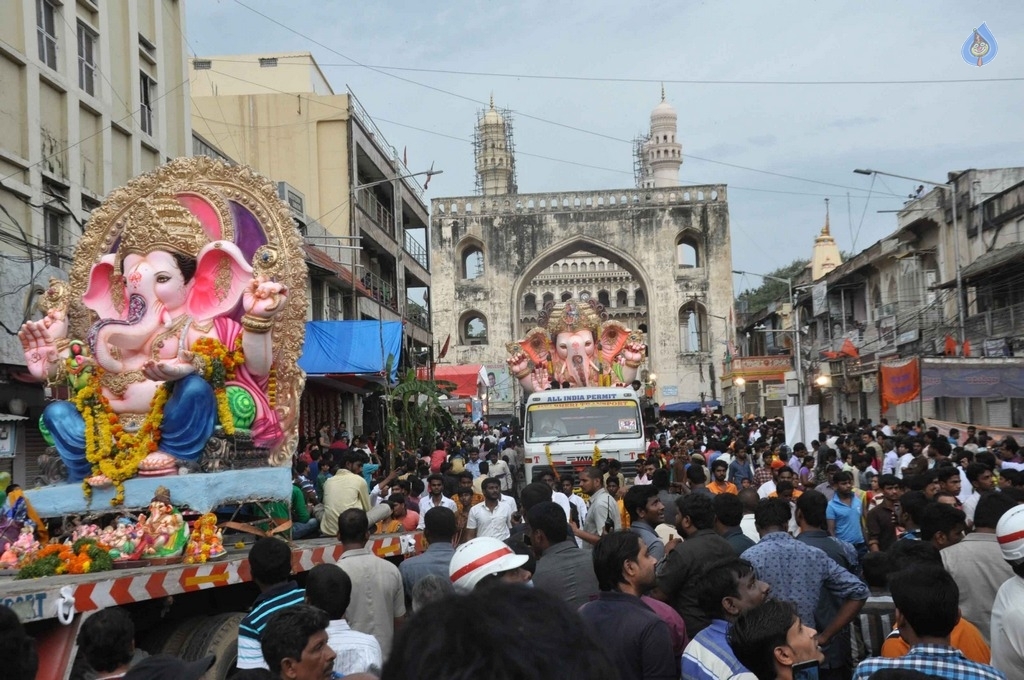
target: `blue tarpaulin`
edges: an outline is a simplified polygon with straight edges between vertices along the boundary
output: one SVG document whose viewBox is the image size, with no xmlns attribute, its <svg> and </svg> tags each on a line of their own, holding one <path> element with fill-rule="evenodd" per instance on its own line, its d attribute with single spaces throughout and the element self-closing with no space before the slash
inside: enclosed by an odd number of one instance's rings
<svg viewBox="0 0 1024 680">
<path fill-rule="evenodd" d="M 664 413 L 679 413 L 700 411 L 703 406 L 707 406 L 712 408 L 716 408 L 720 406 L 719 400 L 705 400 L 703 403 L 699 401 L 683 402 L 679 402 L 660 406 L 660 411 Z"/>
<path fill-rule="evenodd" d="M 396 382 L 402 341 L 402 323 L 398 321 L 371 321 L 311 321 L 306 323 L 305 342 L 297 364 L 310 376 L 366 375 L 383 375 L 386 363 L 391 355 L 391 369 L 390 382 Z"/>
</svg>

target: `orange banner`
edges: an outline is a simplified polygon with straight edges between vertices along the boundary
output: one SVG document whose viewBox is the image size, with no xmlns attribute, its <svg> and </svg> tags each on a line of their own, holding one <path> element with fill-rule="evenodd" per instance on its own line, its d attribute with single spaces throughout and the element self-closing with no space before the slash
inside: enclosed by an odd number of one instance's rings
<svg viewBox="0 0 1024 680">
<path fill-rule="evenodd" d="M 889 363 L 883 363 L 880 367 L 880 402 L 881 412 L 886 413 L 888 406 L 910 402 L 919 398 L 921 388 L 919 364 L 918 359 L 914 357 L 901 362 Z"/>
</svg>

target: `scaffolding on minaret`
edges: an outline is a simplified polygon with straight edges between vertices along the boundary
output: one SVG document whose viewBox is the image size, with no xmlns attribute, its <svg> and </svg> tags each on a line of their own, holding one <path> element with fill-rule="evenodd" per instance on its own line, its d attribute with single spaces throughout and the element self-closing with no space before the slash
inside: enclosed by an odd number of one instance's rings
<svg viewBox="0 0 1024 680">
<path fill-rule="evenodd" d="M 512 111 L 507 108 L 495 109 L 492 95 L 489 109 L 481 109 L 477 111 L 477 118 L 478 124 L 474 126 L 473 144 L 474 152 L 474 157 L 478 170 L 475 174 L 475 194 L 484 194 L 484 178 L 480 171 L 482 157 L 484 156 L 487 131 L 485 126 L 480 124 L 489 112 L 496 112 L 501 118 L 503 123 L 504 143 L 508 159 L 508 194 L 518 194 L 518 189 L 515 164 L 515 155 Z"/>
<path fill-rule="evenodd" d="M 646 149 L 646 147 L 650 139 L 650 133 L 637 135 L 633 140 L 634 172 L 635 184 L 637 188 L 648 188 L 650 180 L 652 174 Z"/>
</svg>

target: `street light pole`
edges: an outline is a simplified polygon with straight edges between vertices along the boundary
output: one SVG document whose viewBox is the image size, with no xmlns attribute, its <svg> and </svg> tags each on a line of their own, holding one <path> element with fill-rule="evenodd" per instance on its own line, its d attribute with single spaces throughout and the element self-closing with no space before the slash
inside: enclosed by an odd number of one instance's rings
<svg viewBox="0 0 1024 680">
<path fill-rule="evenodd" d="M 961 269 L 960 242 L 958 226 L 957 199 L 956 181 L 943 183 L 869 169 L 855 169 L 853 173 L 865 175 L 879 175 L 908 180 L 932 185 L 937 188 L 950 192 L 952 204 L 953 242 L 956 288 L 956 298 L 958 322 L 958 337 L 961 348 L 965 340 L 965 319 L 964 294 Z"/>
<path fill-rule="evenodd" d="M 750 275 L 786 283 L 793 316 L 794 350 L 795 354 L 794 365 L 798 387 L 797 397 L 798 415 L 798 421 L 800 436 L 800 442 L 806 443 L 806 435 L 803 392 L 804 393 L 800 331 L 799 320 L 799 309 L 794 298 L 792 279 L 779 277 L 772 275 L 754 273 L 745 271 L 733 270 L 733 274 Z"/>
</svg>

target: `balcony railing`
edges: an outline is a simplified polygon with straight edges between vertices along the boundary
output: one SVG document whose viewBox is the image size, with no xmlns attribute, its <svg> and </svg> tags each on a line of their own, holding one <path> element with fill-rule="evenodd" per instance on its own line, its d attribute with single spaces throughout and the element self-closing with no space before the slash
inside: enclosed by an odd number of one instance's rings
<svg viewBox="0 0 1024 680">
<path fill-rule="evenodd" d="M 394 239 L 394 224 L 392 212 L 387 208 L 369 191 L 363 190 L 357 192 L 358 197 L 357 204 L 362 211 L 367 214 L 374 223 L 381 229 Z"/>
<path fill-rule="evenodd" d="M 370 292 L 370 297 L 378 302 L 382 305 L 396 312 L 398 311 L 398 306 L 395 285 L 370 272 L 366 272 L 361 279 L 363 284 Z"/>
<path fill-rule="evenodd" d="M 1019 331 L 1024 325 L 1024 303 L 1017 304 L 972 315 L 966 319 L 965 328 L 967 338 L 972 340 L 980 348 L 980 341 L 985 339 L 1019 335 Z"/>
<path fill-rule="evenodd" d="M 417 303 L 407 299 L 406 304 L 406 311 L 405 318 L 412 323 L 429 332 L 430 331 L 429 314 Z"/>
<path fill-rule="evenodd" d="M 404 238 L 404 250 L 418 263 L 426 270 L 428 269 L 428 256 L 424 246 L 416 241 L 409 232 L 406 232 Z"/>
</svg>

